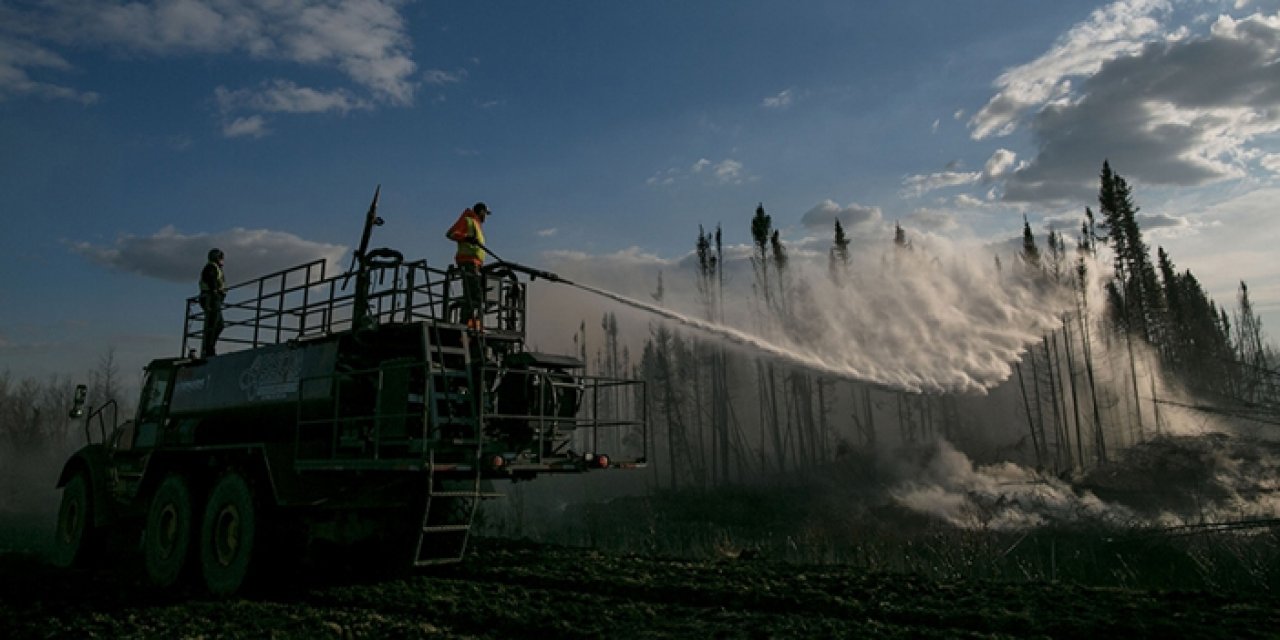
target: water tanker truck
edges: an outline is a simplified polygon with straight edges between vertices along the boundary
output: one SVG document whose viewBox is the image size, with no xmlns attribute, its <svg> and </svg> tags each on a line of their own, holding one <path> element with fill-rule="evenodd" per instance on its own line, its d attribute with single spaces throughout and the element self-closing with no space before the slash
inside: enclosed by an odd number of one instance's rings
<svg viewBox="0 0 1280 640">
<path fill-rule="evenodd" d="M 68 459 L 57 480 L 62 492 L 53 548 L 57 564 L 84 567 L 116 547 L 137 548 L 149 580 L 161 588 L 192 578 L 216 595 L 233 594 L 274 558 L 286 552 L 365 546 L 404 567 L 456 562 L 463 558 L 480 501 L 497 496 L 494 481 L 531 479 L 540 475 L 638 467 L 645 463 L 644 385 L 639 381 L 589 375 L 576 357 L 535 352 L 525 348 L 528 280 L 556 275 L 501 261 L 483 268 L 483 327 L 468 327 L 461 315 L 462 275 L 453 268 L 437 269 L 387 248 L 367 249 L 372 228 L 380 223 L 376 192 L 350 270 L 330 276 L 322 259 L 229 287 L 215 356 L 199 357 L 187 347 L 202 342 L 204 316 L 196 298 L 187 299 L 182 344 L 177 356 L 149 362 L 133 419 L 120 421 L 115 401 L 89 407 L 85 386 L 78 387 L 72 417 L 83 421 L 87 444 Z"/>
</svg>

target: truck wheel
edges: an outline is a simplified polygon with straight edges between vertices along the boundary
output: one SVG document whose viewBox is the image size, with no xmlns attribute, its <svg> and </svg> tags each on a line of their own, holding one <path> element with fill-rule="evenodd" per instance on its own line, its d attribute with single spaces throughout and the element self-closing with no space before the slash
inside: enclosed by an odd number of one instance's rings
<svg viewBox="0 0 1280 640">
<path fill-rule="evenodd" d="M 54 564 L 61 568 L 82 567 L 88 564 L 92 559 L 97 542 L 92 522 L 94 514 L 89 482 L 84 471 L 79 471 L 64 486 L 56 527 L 52 555 Z"/>
<path fill-rule="evenodd" d="M 220 596 L 232 594 L 240 588 L 249 574 L 256 538 L 257 514 L 251 488 L 239 473 L 231 472 L 221 477 L 211 490 L 205 506 L 200 535 L 200 561 L 205 584 L 210 593 Z"/>
<path fill-rule="evenodd" d="M 147 517 L 144 535 L 144 556 L 147 573 L 154 586 L 169 587 L 180 579 L 187 564 L 193 527 L 191 499 L 186 481 L 179 475 L 174 474 L 166 477 L 157 490 L 151 502 Z"/>
</svg>

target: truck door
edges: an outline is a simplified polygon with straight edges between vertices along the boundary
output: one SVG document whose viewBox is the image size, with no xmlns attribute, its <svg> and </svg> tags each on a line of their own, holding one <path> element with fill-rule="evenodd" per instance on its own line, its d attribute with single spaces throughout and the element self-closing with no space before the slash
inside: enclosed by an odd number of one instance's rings
<svg viewBox="0 0 1280 640">
<path fill-rule="evenodd" d="M 139 401 L 133 438 L 127 447 L 137 450 L 146 450 L 154 447 L 168 413 L 168 400 L 174 369 L 170 366 L 149 368 Z"/>
<path fill-rule="evenodd" d="M 174 371 L 172 366 L 153 367 L 148 368 L 135 419 L 125 424 L 116 435 L 111 447 L 112 465 L 116 481 L 114 485 L 118 498 L 127 499 L 136 494 L 149 455 L 154 448 L 167 416 L 169 395 Z"/>
</svg>

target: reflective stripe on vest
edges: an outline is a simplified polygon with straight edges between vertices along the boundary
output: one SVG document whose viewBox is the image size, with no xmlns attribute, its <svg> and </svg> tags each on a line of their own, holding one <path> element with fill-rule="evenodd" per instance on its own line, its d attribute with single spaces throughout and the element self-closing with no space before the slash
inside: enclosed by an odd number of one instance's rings
<svg viewBox="0 0 1280 640">
<path fill-rule="evenodd" d="M 463 237 L 474 236 L 482 245 L 485 241 L 482 228 L 476 215 L 471 209 L 467 209 L 451 229 L 449 234 L 457 243 L 457 251 L 454 258 L 457 263 L 467 263 L 482 265 L 486 255 L 484 250 L 475 244 L 461 241 Z"/>
</svg>

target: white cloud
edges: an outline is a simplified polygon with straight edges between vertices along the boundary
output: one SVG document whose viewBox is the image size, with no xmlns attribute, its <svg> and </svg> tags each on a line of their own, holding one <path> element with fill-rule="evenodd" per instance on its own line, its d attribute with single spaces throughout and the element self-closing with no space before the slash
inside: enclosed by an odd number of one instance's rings
<svg viewBox="0 0 1280 640">
<path fill-rule="evenodd" d="M 219 233 L 186 235 L 169 226 L 149 236 L 123 235 L 108 247 L 82 242 L 71 244 L 72 250 L 98 264 L 117 270 L 174 282 L 195 282 L 208 250 L 214 247 L 222 248 L 226 255 L 225 271 L 229 282 L 239 282 L 264 273 L 271 273 L 318 259 L 327 260 L 331 268 L 338 268 L 347 252 L 347 247 L 309 241 L 287 232 L 258 229 L 236 228 Z"/>
<path fill-rule="evenodd" d="M 741 183 L 743 175 L 743 164 L 738 161 L 730 159 L 726 159 L 714 166 L 714 174 L 719 181 L 727 183 Z"/>
<path fill-rule="evenodd" d="M 917 197 L 927 192 L 943 188 L 975 184 L 981 180 L 982 172 L 968 172 L 944 171 L 935 173 L 909 176 L 903 180 L 904 187 L 903 196 L 913 196 Z"/>
<path fill-rule="evenodd" d="M 1280 154 L 1264 154 L 1259 161 L 1264 168 L 1273 173 L 1280 174 Z"/>
<path fill-rule="evenodd" d="M 930 174 L 911 175 L 904 179 L 903 195 L 909 197 L 917 197 L 931 191 L 944 188 L 971 185 L 979 183 L 988 183 L 1005 175 L 1016 161 L 1016 153 L 1002 148 L 996 150 L 985 163 L 982 171 L 966 172 L 957 170 L 963 165 L 958 161 L 949 162 L 944 171 Z"/>
<path fill-rule="evenodd" d="M 573 250 L 555 250 L 542 253 L 545 261 L 561 266 L 577 265 L 583 268 L 593 269 L 595 265 L 606 263 L 614 267 L 630 268 L 635 267 L 670 267 L 676 264 L 676 261 L 663 258 L 654 253 L 648 252 L 635 245 L 609 254 L 595 255 Z"/>
<path fill-rule="evenodd" d="M 468 75 L 465 69 L 453 73 L 438 69 L 428 69 L 422 73 L 423 82 L 427 84 L 436 86 L 459 83 Z"/>
<path fill-rule="evenodd" d="M 242 54 L 254 59 L 281 60 L 311 66 L 333 67 L 343 72 L 352 82 L 368 90 L 379 101 L 395 105 L 411 104 L 415 87 L 411 79 L 417 66 L 411 59 L 411 43 L 400 10 L 403 0 L 279 0 L 268 2 L 249 0 L 143 0 L 124 2 L 117 0 L 67 0 L 27 9 L 3 11 L 3 19 L 33 41 L 83 49 L 97 48 L 161 57 L 195 54 Z"/>
<path fill-rule="evenodd" d="M 13 97 L 32 96 L 47 99 L 64 99 L 89 104 L 96 102 L 99 96 L 95 92 L 78 90 L 62 85 L 34 80 L 29 76 L 29 70 L 46 69 L 61 72 L 73 71 L 72 65 L 55 52 L 25 40 L 9 38 L 0 33 L 0 101 Z"/>
<path fill-rule="evenodd" d="M 551 237 L 555 236 L 558 232 L 558 228 L 548 228 L 536 231 L 536 235 L 540 237 Z"/>
<path fill-rule="evenodd" d="M 236 118 L 228 122 L 223 125 L 223 135 L 229 138 L 245 137 L 260 138 L 271 132 L 266 126 L 266 120 L 260 115 L 255 115 L 251 116 Z"/>
<path fill-rule="evenodd" d="M 954 200 L 956 206 L 964 208 L 981 209 L 989 206 L 988 202 L 968 194 L 958 194 Z"/>
<path fill-rule="evenodd" d="M 762 102 L 762 107 L 773 109 L 784 109 L 788 107 L 792 104 L 794 96 L 792 89 L 788 88 L 773 96 L 766 97 Z"/>
<path fill-rule="evenodd" d="M 1033 116 L 1032 129 L 1039 150 L 1036 157 L 1010 174 L 1004 197 L 1010 201 L 1043 202 L 1088 199 L 1096 188 L 1096 175 L 1103 159 L 1110 159 L 1113 169 L 1137 183 L 1194 186 L 1245 175 L 1248 159 L 1259 154 L 1253 143 L 1280 131 L 1280 83 L 1276 82 L 1277 58 L 1280 54 L 1280 16 L 1254 15 L 1244 19 L 1218 18 L 1208 36 L 1150 43 L 1139 50 L 1103 62 L 1093 75 L 1074 89 L 1071 100 L 1048 105 Z"/>
<path fill-rule="evenodd" d="M 290 81 L 278 79 L 271 82 L 265 82 L 255 89 L 230 90 L 221 86 L 215 88 L 215 98 L 223 113 L 242 110 L 276 113 L 320 113 L 334 111 L 344 114 L 354 109 L 368 109 L 372 107 L 369 102 L 356 98 L 346 91 L 340 89 L 328 92 L 299 86 Z"/>
<path fill-rule="evenodd" d="M 802 215 L 801 222 L 805 227 L 824 231 L 828 231 L 834 227 L 834 221 L 839 220 L 846 229 L 857 225 L 877 223 L 882 220 L 882 212 L 879 207 L 862 205 L 857 203 L 852 203 L 843 207 L 828 198 Z"/>
<path fill-rule="evenodd" d="M 696 175 L 708 175 L 714 184 L 724 185 L 728 184 L 738 185 L 757 179 L 745 172 L 745 167 L 742 162 L 727 158 L 718 162 L 714 162 L 706 158 L 700 158 L 685 170 L 678 167 L 669 168 L 658 172 L 646 180 L 646 184 L 650 186 L 667 186 Z"/>
<path fill-rule="evenodd" d="M 988 160 L 984 167 L 984 179 L 988 180 L 998 178 L 1002 176 L 1013 166 L 1017 155 L 1013 152 L 1002 148 L 996 151 Z"/>
<path fill-rule="evenodd" d="M 1035 60 L 1004 72 L 996 81 L 998 92 L 970 120 L 973 139 L 982 139 L 992 135 L 1007 135 L 1017 128 L 1024 113 L 1036 107 L 1063 99 L 1070 94 L 1072 77 L 1093 75 L 1106 61 L 1136 53 L 1148 42 L 1160 38 L 1159 22 L 1151 16 L 1171 9 L 1168 0 L 1122 0 L 1094 11 L 1086 21 L 1076 25 L 1060 38 L 1050 50 Z"/>
</svg>

